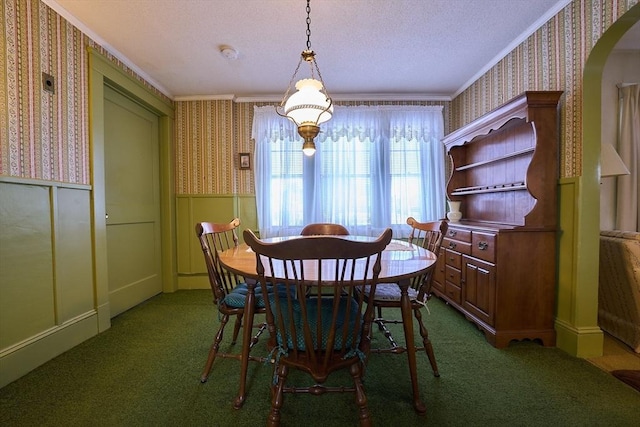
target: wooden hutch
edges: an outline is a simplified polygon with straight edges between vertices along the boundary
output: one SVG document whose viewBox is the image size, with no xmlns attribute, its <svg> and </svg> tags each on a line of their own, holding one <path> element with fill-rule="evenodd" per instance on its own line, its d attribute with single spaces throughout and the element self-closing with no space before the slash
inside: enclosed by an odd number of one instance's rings
<svg viewBox="0 0 640 427">
<path fill-rule="evenodd" d="M 554 315 L 555 311 L 558 210 L 557 192 L 558 178 L 558 104 L 562 91 L 528 91 L 445 137 L 443 141 L 452 160 L 452 174 L 447 185 L 448 199 L 461 202 L 462 220 L 450 223 L 448 232 L 443 241 L 433 284 L 433 292 L 463 313 L 481 329 L 490 343 L 499 348 L 507 346 L 511 340 L 538 339 L 546 346 L 555 346 Z"/>
</svg>

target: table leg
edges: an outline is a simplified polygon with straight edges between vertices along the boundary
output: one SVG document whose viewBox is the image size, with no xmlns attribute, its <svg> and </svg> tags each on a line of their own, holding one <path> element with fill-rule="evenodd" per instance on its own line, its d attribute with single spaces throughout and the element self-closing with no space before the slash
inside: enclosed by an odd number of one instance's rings
<svg viewBox="0 0 640 427">
<path fill-rule="evenodd" d="M 410 284 L 410 280 L 404 280 L 399 283 L 401 291 L 401 311 L 403 323 L 408 360 L 413 396 L 413 402 L 415 410 L 421 415 L 426 413 L 426 407 L 420 398 L 417 371 L 417 365 L 413 327 L 412 311 L 410 299 L 407 290 Z"/>
<path fill-rule="evenodd" d="M 235 409 L 240 409 L 245 401 L 246 395 L 246 382 L 248 367 L 250 349 L 250 345 L 252 337 L 252 331 L 254 318 L 255 304 L 255 283 L 247 282 L 247 294 L 245 302 L 243 321 L 243 332 L 241 358 L 240 388 L 238 395 L 235 400 L 233 405 Z"/>
</svg>

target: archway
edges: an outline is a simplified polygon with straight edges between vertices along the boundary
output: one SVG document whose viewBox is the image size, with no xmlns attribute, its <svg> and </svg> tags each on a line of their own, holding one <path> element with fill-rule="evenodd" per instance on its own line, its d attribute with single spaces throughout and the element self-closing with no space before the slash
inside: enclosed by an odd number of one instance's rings
<svg viewBox="0 0 640 427">
<path fill-rule="evenodd" d="M 640 3 L 632 8 L 615 22 L 611 26 L 600 38 L 590 52 L 583 71 L 582 140 L 582 191 L 576 206 L 580 213 L 577 225 L 577 270 L 580 278 L 585 278 L 585 284 L 580 285 L 580 300 L 583 305 L 580 315 L 593 319 L 593 324 L 597 324 L 600 214 L 600 159 L 602 103 L 601 94 L 602 75 L 607 59 L 620 39 L 636 22 L 640 21 Z"/>
</svg>

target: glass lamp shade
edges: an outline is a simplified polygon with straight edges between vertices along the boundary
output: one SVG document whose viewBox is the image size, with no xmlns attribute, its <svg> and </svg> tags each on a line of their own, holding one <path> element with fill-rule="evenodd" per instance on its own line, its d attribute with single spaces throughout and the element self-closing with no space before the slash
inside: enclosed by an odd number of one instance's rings
<svg viewBox="0 0 640 427">
<path fill-rule="evenodd" d="M 314 124 L 320 124 L 326 122 L 332 117 L 333 107 L 325 94 L 321 90 L 323 86 L 321 82 L 315 79 L 302 79 L 297 82 L 295 86 L 297 91 L 289 97 L 285 104 L 284 109 L 285 115 L 294 121 L 297 125 L 313 123 Z"/>
<path fill-rule="evenodd" d="M 314 155 L 315 151 L 316 151 L 315 144 L 313 141 L 305 141 L 303 145 L 302 152 L 303 150 L 304 155 L 309 157 Z"/>
</svg>

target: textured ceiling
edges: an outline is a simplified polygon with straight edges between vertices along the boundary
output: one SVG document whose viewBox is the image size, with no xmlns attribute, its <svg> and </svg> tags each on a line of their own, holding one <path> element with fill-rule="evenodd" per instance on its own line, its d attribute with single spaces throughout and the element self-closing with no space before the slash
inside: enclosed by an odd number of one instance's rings
<svg viewBox="0 0 640 427">
<path fill-rule="evenodd" d="M 567 4 L 570 0 L 312 0 L 311 5 L 311 43 L 329 94 L 335 98 L 422 99 L 449 99 L 463 90 L 478 77 Z M 174 99 L 210 98 L 231 96 L 258 99 L 279 99 L 288 85 L 302 50 L 306 48 L 306 1 L 299 0 L 43 0 L 53 9 Z M 234 47 L 239 53 L 237 60 L 229 60 L 219 53 L 225 44 Z"/>
</svg>

